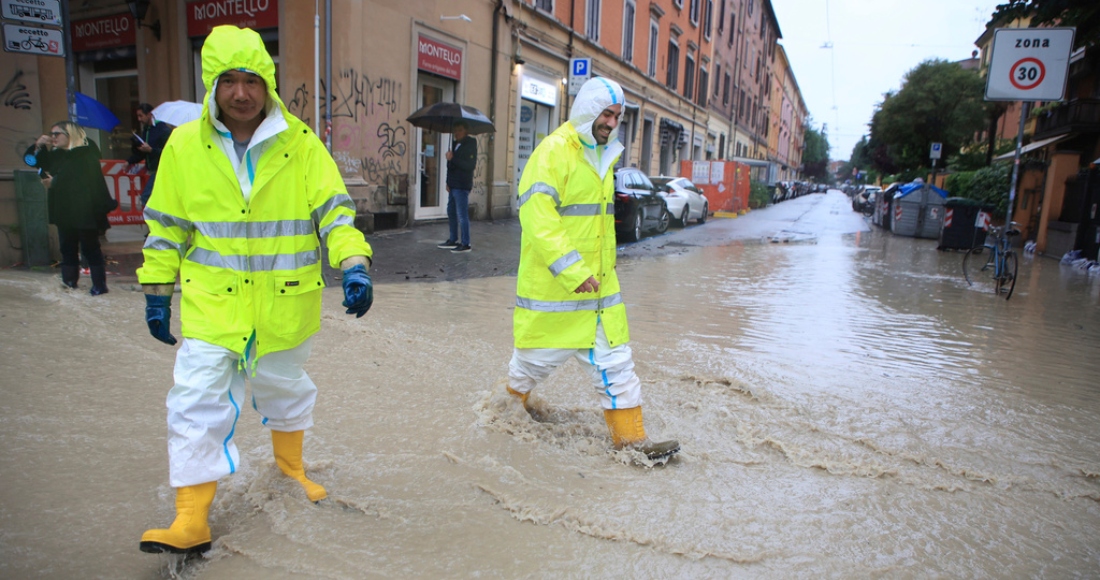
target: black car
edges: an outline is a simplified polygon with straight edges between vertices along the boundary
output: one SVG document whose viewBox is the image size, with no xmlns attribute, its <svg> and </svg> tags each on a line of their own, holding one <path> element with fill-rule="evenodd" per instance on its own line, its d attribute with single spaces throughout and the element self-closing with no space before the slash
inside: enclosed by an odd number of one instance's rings
<svg viewBox="0 0 1100 580">
<path fill-rule="evenodd" d="M 645 232 L 663 233 L 668 229 L 671 218 L 663 198 L 658 195 L 657 189 L 645 174 L 637 168 L 622 168 L 615 172 L 615 205 L 614 209 L 616 232 L 625 241 L 638 241 Z"/>
</svg>

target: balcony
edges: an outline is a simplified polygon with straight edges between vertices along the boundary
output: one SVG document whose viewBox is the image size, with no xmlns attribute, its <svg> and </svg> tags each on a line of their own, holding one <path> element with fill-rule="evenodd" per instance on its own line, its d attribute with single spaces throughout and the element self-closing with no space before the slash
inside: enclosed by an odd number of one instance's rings
<svg viewBox="0 0 1100 580">
<path fill-rule="evenodd" d="M 1077 133 L 1100 132 L 1100 99 L 1077 99 L 1037 116 L 1033 138 L 1039 139 L 1069 132 Z"/>
</svg>

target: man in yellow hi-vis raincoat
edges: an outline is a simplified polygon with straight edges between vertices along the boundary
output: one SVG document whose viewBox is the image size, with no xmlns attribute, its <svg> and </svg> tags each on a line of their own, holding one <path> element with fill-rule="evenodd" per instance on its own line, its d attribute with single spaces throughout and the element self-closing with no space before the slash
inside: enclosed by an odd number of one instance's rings
<svg viewBox="0 0 1100 580">
<path fill-rule="evenodd" d="M 614 164 L 624 148 L 616 137 L 625 97 L 620 86 L 613 81 L 598 76 L 583 84 L 571 109 L 571 118 L 540 143 L 528 160 L 520 180 L 518 207 L 522 231 L 514 326 L 514 353 L 509 366 L 509 393 L 521 398 L 525 404 L 530 391 L 556 368 L 573 356 L 586 366 L 594 380 L 615 448 L 634 447 L 654 460 L 679 452 L 678 441 L 652 442 L 647 439 L 642 421 L 640 381 L 634 371 L 626 315 L 615 270 L 616 246 L 614 223 Z"/>
<path fill-rule="evenodd" d="M 152 336 L 170 345 L 177 342 L 169 330 L 171 297 L 179 275 L 183 343 L 177 353 L 173 387 L 167 395 L 170 484 L 177 489 L 176 517 L 170 528 L 146 530 L 139 546 L 144 552 L 203 552 L 211 546 L 208 512 L 220 477 L 234 472 L 241 461 L 232 436 L 243 405 L 251 404 L 271 431 L 276 463 L 285 474 L 299 481 L 312 502 L 327 497 L 326 489 L 306 477 L 302 462 L 303 432 L 313 425 L 312 413 L 317 389 L 302 367 L 310 355 L 312 335 L 319 330 L 323 286 L 320 241 L 326 242 L 332 267 L 342 267 L 346 312 L 362 316 L 372 304 L 373 292 L 367 269 L 373 251 L 353 223 L 355 211 L 333 158 L 309 128 L 288 112 L 276 92 L 275 67 L 259 35 L 252 30 L 222 25 L 213 29 L 202 47 L 202 77 L 208 93 L 201 118 L 176 128 L 163 152 L 153 195 L 144 213 L 150 232 L 143 249 L 145 261 L 137 276 L 146 294 L 146 316 Z M 245 401 L 245 378 L 252 383 L 252 402 Z"/>
</svg>

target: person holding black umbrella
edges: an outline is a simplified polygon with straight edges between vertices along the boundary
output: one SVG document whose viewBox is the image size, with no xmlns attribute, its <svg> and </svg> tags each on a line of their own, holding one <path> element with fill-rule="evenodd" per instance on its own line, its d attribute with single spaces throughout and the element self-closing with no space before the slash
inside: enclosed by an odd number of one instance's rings
<svg viewBox="0 0 1100 580">
<path fill-rule="evenodd" d="M 473 183 L 473 175 L 477 161 L 477 140 L 469 134 L 467 121 L 458 120 L 453 123 L 453 138 L 450 150 L 446 152 L 447 166 L 446 187 L 449 194 L 447 208 L 449 227 L 449 239 L 436 247 L 443 249 L 450 249 L 452 253 L 463 253 L 471 251 L 469 228 L 469 196 Z"/>
</svg>

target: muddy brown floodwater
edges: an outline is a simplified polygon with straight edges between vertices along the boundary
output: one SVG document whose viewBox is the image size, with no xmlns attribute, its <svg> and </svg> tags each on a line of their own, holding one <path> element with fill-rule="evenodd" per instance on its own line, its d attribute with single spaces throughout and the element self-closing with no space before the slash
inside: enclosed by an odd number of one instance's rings
<svg viewBox="0 0 1100 580">
<path fill-rule="evenodd" d="M 571 362 L 534 394 L 541 423 L 514 408 L 502 394 L 510 351 L 514 277 L 377 286 L 374 309 L 360 321 L 342 314 L 340 288 L 326 288 L 323 326 L 307 369 L 320 388 L 315 427 L 307 434 L 305 456 L 312 478 L 328 487 L 331 499 L 316 507 L 274 466 L 268 434 L 253 411 L 244 412 L 236 430 L 243 461 L 239 473 L 221 480 L 211 515 L 215 545 L 206 557 L 187 561 L 137 551 L 142 530 L 171 522 L 174 494 L 167 484 L 164 404 L 175 352 L 147 336 L 140 293 L 117 291 L 99 298 L 62 292 L 55 278 L 35 273 L 0 272 L 0 578 L 202 578 L 633 577 L 644 578 L 811 577 L 1064 578 L 1097 576 L 1100 553 L 1100 280 L 1043 258 L 1023 258 L 1016 293 L 1009 302 L 970 290 L 961 276 L 961 254 L 937 252 L 934 241 L 895 237 L 878 230 L 678 250 L 619 263 L 650 432 L 680 439 L 684 451 L 667 465 L 648 468 L 611 453 L 603 419 L 583 369 Z"/>
</svg>

